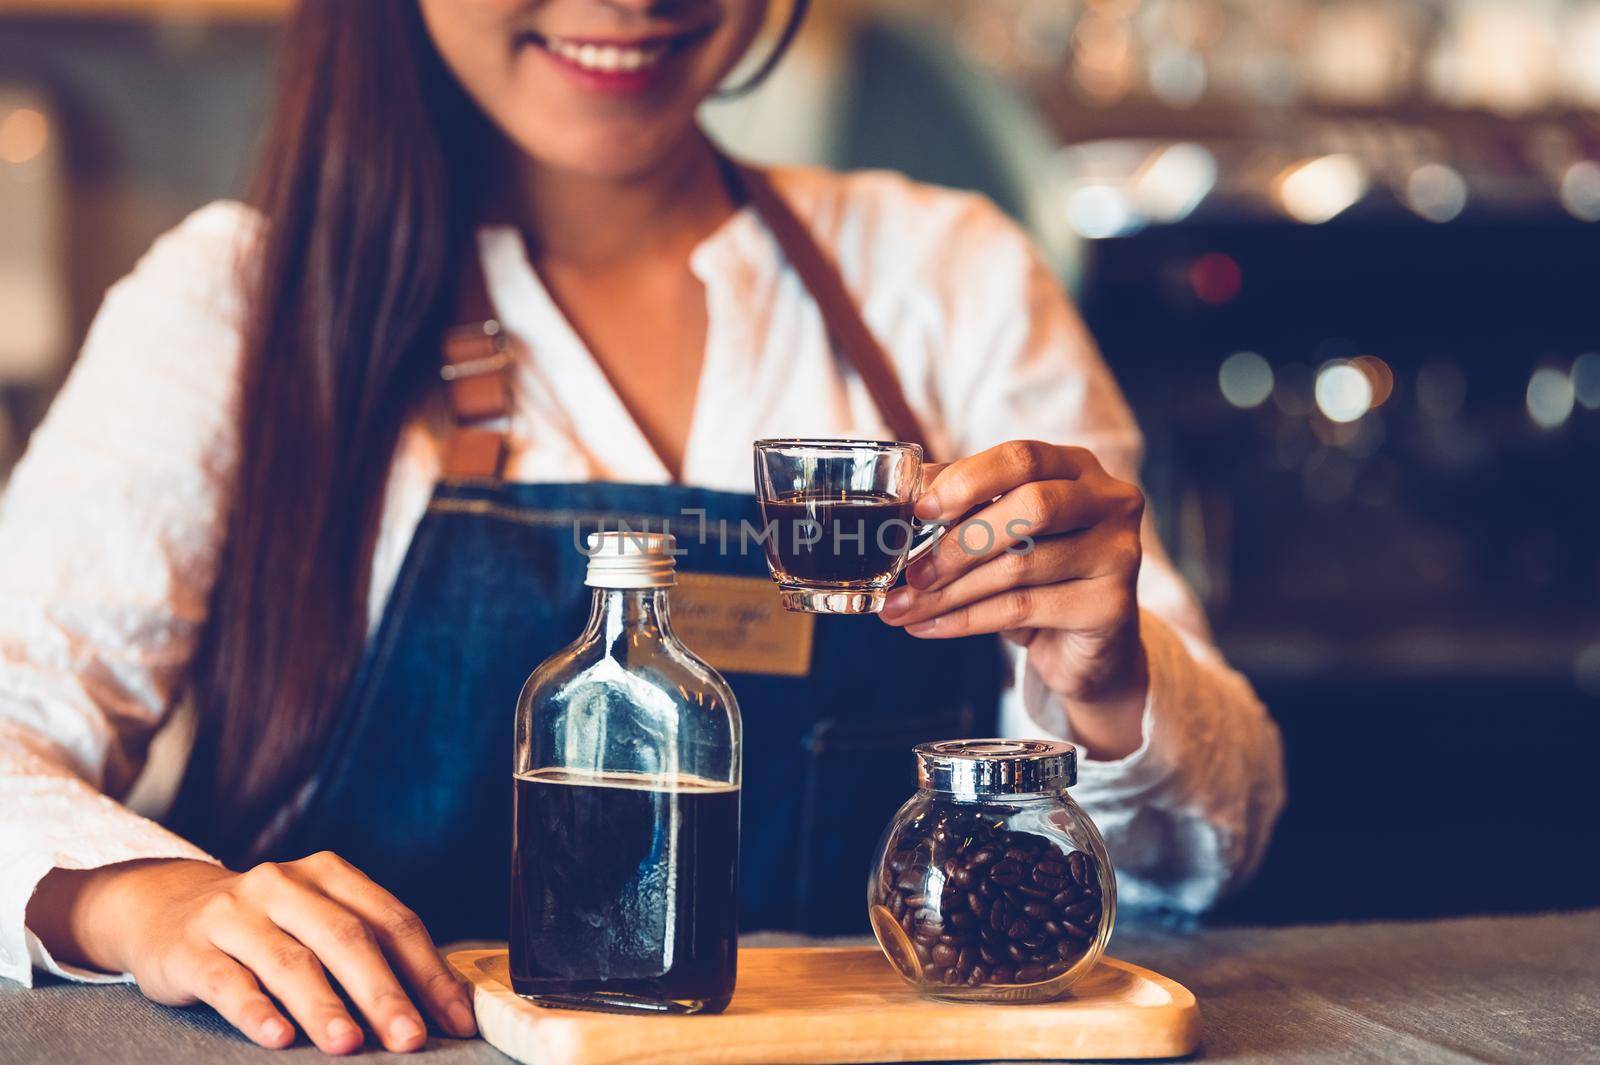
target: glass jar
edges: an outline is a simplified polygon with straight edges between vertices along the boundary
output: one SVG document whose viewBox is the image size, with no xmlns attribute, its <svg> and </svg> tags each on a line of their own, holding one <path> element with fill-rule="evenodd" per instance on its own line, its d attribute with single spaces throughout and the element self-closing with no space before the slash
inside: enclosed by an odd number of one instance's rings
<svg viewBox="0 0 1600 1065">
<path fill-rule="evenodd" d="M 1057 998 L 1096 964 L 1111 934 L 1115 913 L 1115 879 L 1100 833 L 1066 791 L 1076 780 L 1076 749 L 1068 743 L 1031 740 L 978 739 L 928 743 L 915 747 L 918 792 L 900 808 L 882 837 L 868 888 L 869 918 L 880 945 L 901 976 L 926 994 L 960 1000 L 1034 1002 Z"/>
<path fill-rule="evenodd" d="M 590 535 L 587 583 L 594 588 L 592 614 L 579 639 L 544 662 L 530 677 L 517 703 L 509 967 L 515 992 L 547 1006 L 693 1013 L 721 1011 L 732 997 L 736 976 L 741 743 L 738 704 L 724 679 L 678 640 L 671 629 L 668 596 L 675 582 L 674 539 L 662 533 L 606 532 Z"/>
</svg>

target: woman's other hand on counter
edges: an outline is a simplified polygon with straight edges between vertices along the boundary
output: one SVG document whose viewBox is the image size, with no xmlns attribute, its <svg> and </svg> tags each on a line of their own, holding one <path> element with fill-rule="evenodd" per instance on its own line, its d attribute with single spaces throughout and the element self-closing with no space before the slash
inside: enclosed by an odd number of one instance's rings
<svg viewBox="0 0 1600 1065">
<path fill-rule="evenodd" d="M 132 974 L 147 997 L 170 1006 L 206 1002 L 251 1040 L 269 1049 L 287 1046 L 296 1037 L 285 1011 L 316 1046 L 328 1053 L 351 1053 L 363 1044 L 363 1034 L 328 978 L 338 982 L 388 1051 L 421 1049 L 427 1036 L 415 1002 L 446 1032 L 464 1038 L 476 1032 L 468 991 L 445 963 L 416 914 L 344 860 L 326 851 L 295 862 L 261 864 L 241 874 L 194 860 L 136 861 L 89 871 L 55 870 L 42 881 L 29 907 L 28 925 L 59 961 Z"/>
<path fill-rule="evenodd" d="M 1065 704 L 1074 738 L 1092 758 L 1122 758 L 1139 748 L 1149 671 L 1140 635 L 1136 585 L 1142 557 L 1140 533 L 1145 497 L 1137 486 L 1110 476 L 1092 453 L 1082 448 L 1014 440 L 939 468 L 915 508 L 918 519 L 952 525 L 939 544 L 906 569 L 906 585 L 890 593 L 881 617 L 921 638 L 945 638 L 995 632 L 1026 648 L 1030 665 Z"/>
</svg>

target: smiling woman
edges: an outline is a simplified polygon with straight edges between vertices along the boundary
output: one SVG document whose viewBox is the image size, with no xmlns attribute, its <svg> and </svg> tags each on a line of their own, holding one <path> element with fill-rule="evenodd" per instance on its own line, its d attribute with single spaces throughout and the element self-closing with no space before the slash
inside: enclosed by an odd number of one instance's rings
<svg viewBox="0 0 1600 1065">
<path fill-rule="evenodd" d="M 1023 235 L 984 200 L 887 175 L 753 169 L 726 158 L 696 125 L 697 108 L 736 72 L 770 12 L 763 0 L 307 0 L 298 7 L 253 203 L 209 205 L 167 236 L 107 298 L 68 384 L 17 469 L 0 517 L 0 974 L 28 981 L 34 968 L 89 980 L 129 972 L 159 1002 L 210 1004 L 258 1044 L 283 1047 L 300 1032 L 331 1053 L 361 1045 L 360 1017 L 390 1050 L 421 1047 L 428 1022 L 455 1036 L 472 1032 L 470 1005 L 433 943 L 507 934 L 511 713 L 526 670 L 581 628 L 588 600 L 568 566 L 575 517 L 754 519 L 749 447 L 756 438 L 920 436 L 945 464 L 916 504 L 924 521 L 980 520 L 1008 534 L 973 552 L 947 536 L 885 598 L 881 619 L 820 618 L 802 653 L 727 673 L 746 715 L 739 916 L 745 927 L 862 931 L 861 883 L 877 833 L 904 790 L 880 772 L 883 751 L 962 734 L 1046 735 L 1080 747 L 1079 800 L 1104 830 L 1126 902 L 1200 910 L 1252 875 L 1283 797 L 1276 732 L 1250 687 L 1212 649 L 1202 615 L 1144 520 L 1137 428 L 1073 309 Z M 184 695 L 197 704 L 198 731 L 173 816 L 159 827 L 112 803 L 142 762 L 149 734 Z M 761 558 L 712 556 L 699 577 L 765 581 Z M 780 12 L 791 36 L 804 4 Z M 1033 550 L 1007 550 L 1021 528 Z"/>
<path fill-rule="evenodd" d="M 611 5 L 557 0 L 532 5 L 516 0 L 421 0 L 423 16 L 440 53 L 474 101 L 534 165 L 615 179 L 650 170 L 685 147 L 684 131 L 692 126 L 698 105 L 716 89 L 751 45 L 765 18 L 768 0 L 686 0 L 680 3 Z"/>
</svg>

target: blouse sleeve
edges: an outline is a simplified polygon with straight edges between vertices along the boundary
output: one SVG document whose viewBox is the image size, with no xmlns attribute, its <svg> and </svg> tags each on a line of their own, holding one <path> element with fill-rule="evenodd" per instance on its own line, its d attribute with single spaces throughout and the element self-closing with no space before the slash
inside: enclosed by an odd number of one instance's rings
<svg viewBox="0 0 1600 1065">
<path fill-rule="evenodd" d="M 1162 548 L 1148 514 L 1143 530 L 1144 558 L 1138 582 L 1141 634 L 1149 660 L 1150 684 L 1140 749 L 1117 762 L 1082 761 L 1075 796 L 1101 828 L 1118 871 L 1122 899 L 1127 905 L 1201 912 L 1248 878 L 1259 864 L 1285 797 L 1279 732 L 1250 685 L 1215 650 L 1202 609 Z M 1116 477 L 1137 482 L 1143 442 L 1125 400 L 1067 296 L 1020 231 L 985 201 L 973 199 L 955 231 L 946 261 L 957 266 L 958 277 L 944 279 L 951 343 L 930 392 L 941 409 L 954 454 L 970 454 L 1008 439 L 1034 439 L 1086 447 Z M 1016 682 L 1003 700 L 1002 725 L 1037 736 L 1072 739 L 1064 708 L 1017 648 L 1005 645 L 1016 666 Z"/>
<path fill-rule="evenodd" d="M 142 767 L 149 738 L 168 714 L 208 608 L 235 461 L 240 305 L 235 273 L 240 244 L 253 218 L 241 205 L 221 203 L 202 209 L 156 243 L 131 274 L 109 290 L 72 373 L 28 447 L 0 502 L 0 975 L 29 984 L 33 967 L 89 980 L 95 975 L 57 965 L 25 926 L 26 907 L 38 883 L 52 868 L 85 869 L 146 857 L 210 859 L 204 852 L 116 802 Z"/>
</svg>

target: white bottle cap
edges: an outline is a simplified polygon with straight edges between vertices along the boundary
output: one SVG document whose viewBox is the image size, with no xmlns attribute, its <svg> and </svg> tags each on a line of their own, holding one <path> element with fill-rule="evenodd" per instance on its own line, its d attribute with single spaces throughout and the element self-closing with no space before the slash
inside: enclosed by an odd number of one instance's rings
<svg viewBox="0 0 1600 1065">
<path fill-rule="evenodd" d="M 675 538 L 667 533 L 636 531 L 608 531 L 590 534 L 587 538 L 588 567 L 585 584 L 591 587 L 621 589 L 645 589 L 675 586 Z"/>
</svg>

